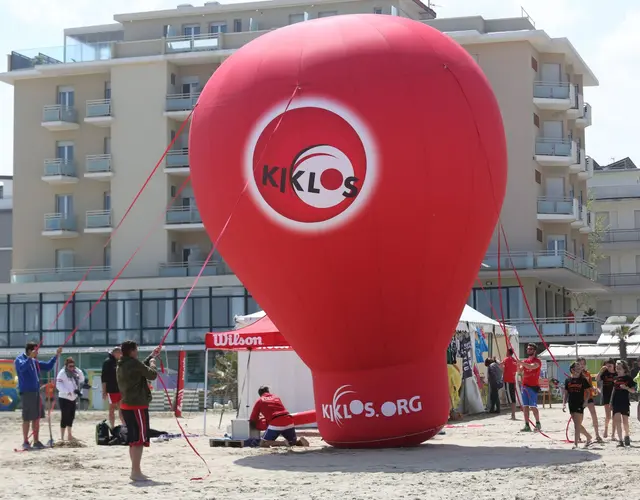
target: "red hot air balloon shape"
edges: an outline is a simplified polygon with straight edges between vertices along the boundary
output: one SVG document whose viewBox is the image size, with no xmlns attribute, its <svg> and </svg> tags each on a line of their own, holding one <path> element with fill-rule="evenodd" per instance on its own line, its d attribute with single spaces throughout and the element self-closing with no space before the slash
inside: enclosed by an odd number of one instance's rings
<svg viewBox="0 0 640 500">
<path fill-rule="evenodd" d="M 447 421 L 450 406 L 445 352 L 494 231 L 505 193 L 507 166 L 505 136 L 498 104 L 486 78 L 471 57 L 451 39 L 418 21 L 382 15 L 349 15 L 304 22 L 270 32 L 243 47 L 222 64 L 205 87 L 193 116 L 190 135 L 190 162 L 195 194 L 207 231 L 225 259 L 313 372 L 314 390 L 319 429 L 326 442 L 338 447 L 386 447 L 416 445 L 434 436 Z"/>
</svg>

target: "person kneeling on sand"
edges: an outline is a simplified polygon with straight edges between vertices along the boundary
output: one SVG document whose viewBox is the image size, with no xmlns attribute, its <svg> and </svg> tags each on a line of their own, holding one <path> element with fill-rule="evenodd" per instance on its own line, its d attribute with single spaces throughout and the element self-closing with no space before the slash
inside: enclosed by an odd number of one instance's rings
<svg viewBox="0 0 640 500">
<path fill-rule="evenodd" d="M 149 481 L 148 477 L 141 473 L 141 461 L 144 447 L 148 447 L 150 443 L 149 407 L 152 397 L 148 382 L 157 379 L 157 374 L 155 357 L 159 354 L 161 348 L 156 348 L 151 355 L 142 362 L 138 359 L 138 344 L 134 341 L 126 341 L 121 344 L 122 356 L 118 361 L 116 373 L 118 386 L 122 397 L 120 406 L 127 431 L 127 442 L 132 465 L 131 476 L 132 481 Z"/>
<path fill-rule="evenodd" d="M 258 390 L 259 398 L 254 405 L 249 421 L 252 426 L 257 427 L 261 416 L 266 420 L 267 425 L 267 429 L 262 437 L 260 447 L 285 446 L 309 446 L 308 441 L 303 437 L 297 438 L 295 427 L 293 419 L 283 404 L 280 398 L 275 395 L 271 394 L 268 387 L 263 386 Z M 286 441 L 284 443 L 276 441 L 281 434 Z"/>
</svg>

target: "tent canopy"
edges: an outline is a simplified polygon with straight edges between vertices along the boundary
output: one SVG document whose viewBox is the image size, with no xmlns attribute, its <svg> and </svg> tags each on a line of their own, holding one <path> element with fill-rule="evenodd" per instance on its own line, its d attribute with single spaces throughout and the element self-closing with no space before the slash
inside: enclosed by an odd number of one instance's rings
<svg viewBox="0 0 640 500">
<path fill-rule="evenodd" d="M 578 344 L 577 351 L 579 356 L 591 359 L 600 359 L 605 360 L 609 358 L 619 358 L 620 355 L 618 345 L 594 344 Z M 575 360 L 576 356 L 576 348 L 575 344 L 571 345 L 567 345 L 551 344 L 548 349 L 542 352 L 538 357 L 541 359 L 552 360 L 551 352 L 558 361 L 566 360 Z M 627 354 L 629 358 L 634 358 L 640 356 L 640 344 L 632 344 L 627 346 Z"/>
</svg>

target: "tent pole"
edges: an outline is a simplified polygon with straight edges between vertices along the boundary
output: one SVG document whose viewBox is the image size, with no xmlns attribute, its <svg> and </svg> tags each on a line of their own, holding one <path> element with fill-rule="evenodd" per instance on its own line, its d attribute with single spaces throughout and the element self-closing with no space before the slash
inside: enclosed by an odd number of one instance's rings
<svg viewBox="0 0 640 500">
<path fill-rule="evenodd" d="M 206 431 L 207 427 L 206 425 L 207 413 L 208 391 L 208 353 L 209 349 L 205 347 L 205 354 L 204 385 L 204 402 L 203 425 L 203 435 L 207 436 L 206 435 Z"/>
</svg>

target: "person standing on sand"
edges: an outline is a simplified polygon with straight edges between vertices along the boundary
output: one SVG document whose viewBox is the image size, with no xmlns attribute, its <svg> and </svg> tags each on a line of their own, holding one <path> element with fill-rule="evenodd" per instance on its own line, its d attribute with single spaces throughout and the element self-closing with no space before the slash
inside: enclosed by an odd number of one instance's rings
<svg viewBox="0 0 640 500">
<path fill-rule="evenodd" d="M 512 348 L 507 349 L 507 357 L 500 363 L 503 371 L 503 377 L 506 399 L 511 409 L 511 420 L 516 420 L 516 375 L 518 367 L 516 359 L 514 357 L 514 352 Z"/>
<path fill-rule="evenodd" d="M 615 365 L 615 360 L 611 358 L 607 360 L 597 376 L 597 381 L 602 383 L 602 403 L 604 404 L 605 414 L 605 421 L 604 438 L 608 438 L 608 433 L 609 425 L 612 420 L 611 415 L 611 400 L 614 384 L 614 380 L 616 376 Z M 615 440 L 615 431 L 612 423 L 612 430 L 611 437 L 614 442 Z M 618 437 L 622 440 L 622 435 Z"/>
<path fill-rule="evenodd" d="M 65 435 L 65 430 L 68 434 L 68 440 L 73 442 L 72 427 L 74 422 L 78 400 L 84 380 L 84 376 L 81 370 L 76 367 L 74 359 L 70 357 L 65 360 L 65 367 L 58 373 L 56 381 L 56 388 L 58 391 L 58 397 L 61 416 L 60 426 L 61 430 L 61 440 L 64 441 Z"/>
<path fill-rule="evenodd" d="M 614 380 L 614 388 L 611 403 L 613 415 L 614 428 L 620 438 L 618 447 L 630 446 L 629 427 L 630 405 L 630 393 L 636 393 L 636 384 L 629 374 L 629 369 L 626 361 L 617 361 L 616 366 L 617 377 Z M 624 439 L 622 441 L 623 429 L 624 427 Z"/>
<path fill-rule="evenodd" d="M 45 410 L 40 391 L 40 373 L 53 370 L 57 360 L 62 351 L 61 347 L 56 350 L 56 354 L 47 362 L 37 361 L 38 345 L 34 342 L 28 342 L 25 347 L 25 352 L 15 359 L 15 366 L 18 377 L 18 386 L 22 402 L 22 412 L 23 450 L 28 450 L 32 447 L 29 442 L 29 430 L 31 425 L 34 440 L 33 449 L 43 449 L 44 445 L 39 441 L 40 419 L 45 418 Z"/>
<path fill-rule="evenodd" d="M 603 441 L 599 433 L 599 426 L 598 419 L 595 407 L 594 397 L 598 395 L 598 389 L 593 388 L 592 377 L 586 366 L 586 359 L 582 357 L 577 359 L 582 371 L 582 376 L 586 379 L 589 384 L 589 387 L 586 391 L 585 397 L 586 405 L 589 410 L 594 428 L 596 442 L 603 443 Z"/>
<path fill-rule="evenodd" d="M 487 368 L 487 377 L 489 385 L 489 413 L 494 413 L 499 414 L 500 410 L 499 389 L 503 386 L 502 377 L 502 373 L 498 364 L 494 358 L 489 358 L 485 360 L 485 365 Z"/>
<path fill-rule="evenodd" d="M 586 390 L 592 387 L 587 379 L 583 376 L 580 362 L 573 362 L 570 367 L 571 377 L 565 380 L 565 387 L 563 401 L 563 412 L 566 411 L 567 401 L 569 405 L 569 409 L 574 425 L 574 449 L 577 449 L 579 444 L 581 435 L 585 435 L 587 439 L 585 448 L 590 446 L 592 442 L 592 436 L 587 432 L 582 423 L 583 419 L 585 398 Z"/>
<path fill-rule="evenodd" d="M 161 347 L 156 348 L 142 363 L 138 358 L 138 346 L 136 342 L 130 340 L 122 343 L 121 348 L 122 356 L 118 361 L 116 373 L 118 386 L 122 397 L 120 407 L 127 430 L 127 441 L 132 466 L 130 479 L 136 482 L 150 480 L 141 472 L 141 463 L 144 447 L 148 447 L 150 443 L 149 434 L 150 429 L 148 408 L 152 398 L 148 382 L 157 379 L 157 374 L 155 357 L 160 353 Z"/>
<path fill-rule="evenodd" d="M 531 411 L 535 419 L 535 426 L 537 430 L 541 430 L 541 425 L 537 405 L 538 393 L 540 389 L 539 385 L 539 381 L 542 364 L 537 355 L 537 346 L 530 342 L 527 346 L 527 359 L 523 361 L 518 361 L 518 367 L 522 374 L 522 402 L 525 424 L 521 432 L 531 432 L 529 416 Z"/>
<path fill-rule="evenodd" d="M 104 401 L 108 402 L 108 419 L 112 430 L 115 426 L 115 412 L 118 411 L 120 422 L 124 423 L 120 407 L 121 396 L 117 381 L 116 373 L 117 363 L 123 354 L 120 346 L 115 346 L 103 363 L 101 375 L 102 389 L 102 396 Z"/>
</svg>

